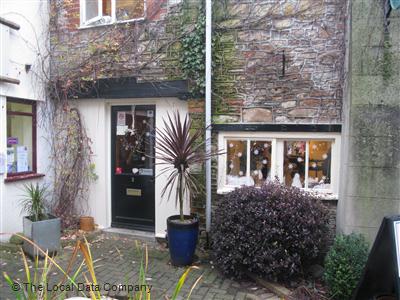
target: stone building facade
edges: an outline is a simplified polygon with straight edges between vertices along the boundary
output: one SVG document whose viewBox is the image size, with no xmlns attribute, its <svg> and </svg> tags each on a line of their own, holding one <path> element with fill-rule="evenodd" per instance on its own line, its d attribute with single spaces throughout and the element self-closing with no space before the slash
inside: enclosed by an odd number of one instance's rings
<svg viewBox="0 0 400 300">
<path fill-rule="evenodd" d="M 234 187 L 227 181 L 243 176 L 252 182 L 277 177 L 291 185 L 295 185 L 294 178 L 298 173 L 302 187 L 325 186 L 328 192 L 322 195 L 334 215 L 339 187 L 340 147 L 345 69 L 345 31 L 348 1 L 297 0 L 255 1 L 213 0 L 213 113 L 214 144 L 220 148 L 230 147 L 232 139 L 236 147 L 246 147 L 250 158 L 244 163 L 237 157 L 229 163 L 229 157 L 223 155 L 214 162 L 214 194 L 224 194 Z M 97 136 L 106 133 L 90 126 L 95 122 L 107 124 L 107 116 L 114 105 L 145 103 L 147 97 L 156 107 L 163 97 L 181 99 L 173 105 L 184 105 L 197 126 L 203 127 L 204 107 L 201 81 L 196 76 L 202 72 L 201 63 L 191 66 L 185 65 L 185 59 L 201 59 L 204 34 L 202 27 L 202 0 L 154 0 L 136 1 L 144 5 L 136 7 L 130 20 L 118 20 L 118 0 L 100 1 L 93 19 L 88 18 L 90 8 L 87 0 L 57 0 L 52 7 L 50 29 L 52 50 L 51 61 L 52 79 L 74 99 L 71 103 L 84 110 L 83 117 L 89 120 L 89 134 Z M 92 212 L 102 226 L 112 226 L 112 196 L 106 191 L 107 197 L 101 200 L 102 207 L 109 212 Z M 264 158 L 268 170 L 261 175 L 260 161 L 253 157 L 251 143 L 256 140 L 271 148 Z M 203 214 L 205 202 L 201 199 L 192 203 L 192 211 Z M 94 148 L 98 159 L 107 160 L 110 155 Z M 101 111 L 103 117 L 93 122 L 90 111 Z M 116 86 L 100 86 L 100 82 L 109 80 L 119 82 Z M 99 180 L 105 185 L 110 185 L 110 178 L 105 175 Z M 109 89 L 129 92 L 110 96 Z M 311 153 L 320 146 L 326 153 Z M 158 86 L 153 92 L 142 92 L 152 86 Z M 290 170 L 293 166 L 302 169 L 296 173 Z M 299 152 L 299 156 L 291 155 L 292 148 Z M 106 165 L 99 172 L 109 173 Z M 156 227 L 156 234 L 161 234 L 162 227 Z M 171 86 L 179 91 L 171 94 Z M 328 158 L 329 168 L 322 162 Z M 187 41 L 195 44 L 185 48 Z M 94 199 L 89 206 L 98 205 Z M 135 88 L 126 84 L 133 81 Z M 295 158 L 300 163 L 289 163 Z M 242 164 L 248 165 L 241 171 Z"/>
<path fill-rule="evenodd" d="M 218 39 L 214 55 L 214 91 L 215 95 L 214 118 L 217 123 L 253 122 L 270 123 L 320 123 L 341 124 L 344 55 L 345 51 L 345 30 L 346 1 L 281 0 L 256 2 L 252 1 L 234 1 L 214 1 L 214 33 Z M 186 18 L 194 22 L 201 6 L 201 1 L 187 0 L 173 5 L 165 1 L 146 0 L 146 19 L 128 23 L 85 27 L 80 25 L 80 0 L 61 1 L 51 26 L 52 38 L 54 42 L 54 75 L 64 76 L 62 65 L 68 65 L 67 71 L 82 71 L 82 77 L 87 76 L 85 70 L 71 69 L 71 63 L 81 64 L 86 57 L 91 57 L 99 63 L 112 63 L 93 77 L 100 78 L 106 76 L 118 77 L 132 75 L 140 81 L 160 81 L 185 77 L 179 65 L 179 41 L 191 30 L 183 28 L 193 26 Z M 106 60 L 100 55 L 93 57 L 93 48 L 100 47 L 101 42 L 128 43 L 135 44 L 125 48 L 103 49 L 111 56 Z M 90 71 L 96 72 L 95 67 L 91 66 Z M 198 103 L 190 105 L 194 107 L 199 107 Z M 153 52 L 158 52 L 156 58 Z"/>
</svg>

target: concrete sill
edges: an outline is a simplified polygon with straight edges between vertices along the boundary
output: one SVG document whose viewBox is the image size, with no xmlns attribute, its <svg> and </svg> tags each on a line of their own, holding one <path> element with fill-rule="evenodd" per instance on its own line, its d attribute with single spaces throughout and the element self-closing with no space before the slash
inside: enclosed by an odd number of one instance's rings
<svg viewBox="0 0 400 300">
<path fill-rule="evenodd" d="M 336 194 L 324 191 L 319 192 L 315 191 L 310 191 L 310 190 L 306 192 L 308 192 L 314 196 L 316 198 L 317 198 L 322 201 L 337 201 L 338 199 L 338 195 Z M 224 195 L 229 193 L 233 191 L 237 188 L 240 188 L 238 187 L 225 187 L 217 189 L 217 194 L 220 195 Z"/>
<path fill-rule="evenodd" d="M 32 173 L 28 174 L 24 174 L 11 176 L 4 179 L 5 184 L 6 183 L 20 181 L 32 179 L 40 178 L 45 176 L 45 174 L 35 173 Z"/>
<path fill-rule="evenodd" d="M 127 20 L 117 21 L 112 21 L 107 23 L 95 24 L 91 25 L 91 24 L 86 25 L 84 24 L 79 24 L 81 25 L 77 28 L 80 30 L 95 28 L 108 26 L 113 25 L 123 24 L 137 22 L 144 21 L 145 19 L 145 17 L 141 17 L 139 18 L 131 19 Z"/>
</svg>

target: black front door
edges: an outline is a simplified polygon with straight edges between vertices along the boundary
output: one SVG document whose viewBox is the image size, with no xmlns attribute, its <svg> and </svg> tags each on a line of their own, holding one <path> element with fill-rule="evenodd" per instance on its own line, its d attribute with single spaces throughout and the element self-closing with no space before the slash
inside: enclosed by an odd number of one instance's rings
<svg viewBox="0 0 400 300">
<path fill-rule="evenodd" d="M 138 229 L 154 232 L 155 218 L 155 163 L 154 152 L 155 138 L 154 134 L 155 122 L 155 105 L 138 105 L 134 106 L 112 106 L 111 131 L 112 189 L 112 226 Z"/>
</svg>

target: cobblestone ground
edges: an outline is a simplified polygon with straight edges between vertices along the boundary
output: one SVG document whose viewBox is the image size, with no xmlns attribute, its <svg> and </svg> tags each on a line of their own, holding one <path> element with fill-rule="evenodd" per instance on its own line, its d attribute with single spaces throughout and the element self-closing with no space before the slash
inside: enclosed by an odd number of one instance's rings
<svg viewBox="0 0 400 300">
<path fill-rule="evenodd" d="M 138 273 L 140 266 L 141 256 L 135 247 L 136 240 L 132 237 L 106 233 L 98 235 L 91 243 L 91 250 L 95 265 L 96 275 L 102 294 L 124 299 L 126 292 L 122 291 L 116 292 L 109 289 L 135 286 L 138 282 Z M 191 300 L 207 299 L 226 300 L 230 299 L 235 300 L 243 299 L 278 300 L 278 297 L 253 283 L 243 281 L 239 282 L 228 279 L 223 276 L 209 263 L 204 260 L 200 260 L 195 264 L 200 268 L 192 271 L 178 299 L 185 299 L 193 283 L 202 275 L 201 280 L 192 292 Z M 165 297 L 172 295 L 180 276 L 184 273 L 185 269 L 171 266 L 169 262 L 169 253 L 163 246 L 155 243 L 148 243 L 148 254 L 149 262 L 147 274 L 147 284 L 152 286 L 151 293 L 151 299 L 169 299 Z M 19 282 L 25 282 L 26 278 L 20 253 L 8 250 L 1 250 L 0 270 Z M 57 255 L 56 261 L 65 269 L 73 251 L 73 246 L 66 247 Z M 2 275 L 0 281 L 0 299 L 15 299 L 10 288 Z M 61 273 L 54 266 L 50 271 L 50 287 L 61 279 Z M 76 291 L 68 293 L 68 297 L 78 294 Z M 80 277 L 77 282 L 85 283 L 84 278 Z M 28 265 L 34 264 L 30 260 Z M 83 259 L 81 253 L 79 259 Z"/>
</svg>

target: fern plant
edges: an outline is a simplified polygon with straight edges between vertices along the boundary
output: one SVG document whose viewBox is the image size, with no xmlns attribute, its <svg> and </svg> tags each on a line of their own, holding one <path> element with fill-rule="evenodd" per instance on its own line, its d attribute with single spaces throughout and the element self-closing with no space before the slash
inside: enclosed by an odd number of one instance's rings
<svg viewBox="0 0 400 300">
<path fill-rule="evenodd" d="M 30 218 L 33 222 L 40 221 L 46 219 L 46 211 L 45 204 L 47 191 L 47 187 L 43 185 L 35 184 L 32 183 L 24 185 L 24 189 L 25 193 L 21 199 L 22 212 L 25 212 Z"/>
</svg>

